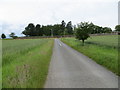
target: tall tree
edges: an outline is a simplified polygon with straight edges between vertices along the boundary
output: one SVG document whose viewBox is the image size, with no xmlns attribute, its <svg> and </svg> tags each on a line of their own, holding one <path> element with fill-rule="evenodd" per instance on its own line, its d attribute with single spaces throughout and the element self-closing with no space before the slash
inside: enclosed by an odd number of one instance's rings
<svg viewBox="0 0 120 90">
<path fill-rule="evenodd" d="M 51 36 L 51 31 L 53 26 L 52 25 L 48 25 L 46 26 L 42 26 L 42 29 L 45 36 Z"/>
<path fill-rule="evenodd" d="M 55 36 L 59 35 L 59 31 L 61 30 L 61 24 L 55 24 L 52 29 L 53 29 L 53 35 Z"/>
<path fill-rule="evenodd" d="M 68 35 L 72 35 L 73 33 L 72 22 L 71 21 L 67 23 L 66 28 L 66 34 Z"/>
<path fill-rule="evenodd" d="M 5 39 L 6 37 L 7 36 L 3 33 L 1 36 L 2 39 Z"/>
<path fill-rule="evenodd" d="M 35 36 L 36 32 L 35 34 L 35 28 L 34 24 L 30 23 L 28 26 L 28 29 L 30 33 L 30 36 Z"/>
<path fill-rule="evenodd" d="M 64 35 L 65 34 L 65 30 L 66 24 L 64 20 L 62 20 L 61 25 L 61 30 L 59 30 L 59 35 Z"/>
<path fill-rule="evenodd" d="M 98 33 L 102 33 L 104 31 L 102 30 L 103 28 L 97 25 L 94 25 L 93 30 L 94 30 L 94 34 Z"/>
<path fill-rule="evenodd" d="M 34 35 L 38 36 L 42 36 L 43 34 L 43 32 L 40 24 L 37 24 L 35 28 L 35 30 L 36 34 Z"/>
<path fill-rule="evenodd" d="M 120 25 L 116 25 L 115 27 L 115 31 L 120 31 Z"/>
<path fill-rule="evenodd" d="M 22 33 L 26 35 L 27 36 L 35 36 L 36 32 L 35 34 L 35 27 L 33 23 L 30 23 L 25 29 Z"/>
<path fill-rule="evenodd" d="M 111 33 L 112 31 L 112 29 L 108 27 L 104 27 L 104 29 L 103 27 L 104 33 Z"/>
<path fill-rule="evenodd" d="M 30 33 L 27 26 L 26 28 L 25 26 L 25 30 L 21 33 L 27 36 L 30 36 Z"/>
</svg>

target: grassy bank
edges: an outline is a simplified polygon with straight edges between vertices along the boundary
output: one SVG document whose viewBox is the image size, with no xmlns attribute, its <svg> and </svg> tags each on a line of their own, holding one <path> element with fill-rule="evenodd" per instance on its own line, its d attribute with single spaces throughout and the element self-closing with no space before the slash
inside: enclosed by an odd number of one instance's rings
<svg viewBox="0 0 120 90">
<path fill-rule="evenodd" d="M 42 88 L 45 82 L 48 71 L 48 68 L 52 53 L 53 43 L 53 39 L 36 39 L 32 40 L 32 39 L 30 40 L 3 40 L 3 48 L 2 46 L 3 51 L 2 56 L 3 56 L 3 60 L 2 64 L 3 64 L 2 70 L 3 88 Z"/>
<path fill-rule="evenodd" d="M 118 48 L 117 44 L 118 46 L 117 42 L 113 41 L 115 40 L 112 41 L 111 38 L 111 36 L 94 36 L 90 38 L 88 39 L 90 40 L 86 41 L 85 46 L 82 46 L 82 42 L 78 40 L 77 40 L 74 38 L 62 38 L 61 40 L 68 45 L 73 48 L 80 52 L 89 57 L 95 61 L 99 64 L 102 65 L 113 72 L 117 74 L 118 74 L 118 53 L 117 46 Z M 112 39 L 114 39 L 117 41 L 115 38 L 116 38 L 119 36 L 116 36 L 113 38 Z M 105 38 L 101 40 L 100 40 L 101 38 Z M 106 41 L 109 43 L 104 42 Z M 98 38 L 100 39 L 97 39 Z"/>
</svg>

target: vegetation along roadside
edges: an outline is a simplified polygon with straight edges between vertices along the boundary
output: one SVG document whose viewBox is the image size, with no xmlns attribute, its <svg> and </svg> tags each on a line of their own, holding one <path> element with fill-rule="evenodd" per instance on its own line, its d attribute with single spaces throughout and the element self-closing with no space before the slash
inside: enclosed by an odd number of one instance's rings
<svg viewBox="0 0 120 90">
<path fill-rule="evenodd" d="M 2 82 L 3 88 L 43 88 L 47 75 L 48 71 L 49 63 L 51 58 L 53 45 L 53 39 L 36 39 L 32 40 L 33 39 L 29 40 L 3 40 L 3 50 L 2 57 L 3 55 L 3 60 L 2 64 L 3 64 L 2 70 L 4 73 L 3 72 L 2 77 L 3 81 Z"/>
</svg>

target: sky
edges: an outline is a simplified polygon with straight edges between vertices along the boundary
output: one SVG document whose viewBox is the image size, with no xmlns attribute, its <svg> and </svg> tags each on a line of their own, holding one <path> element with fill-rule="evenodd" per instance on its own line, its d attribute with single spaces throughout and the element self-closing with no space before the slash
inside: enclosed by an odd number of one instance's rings
<svg viewBox="0 0 120 90">
<path fill-rule="evenodd" d="M 21 33 L 28 24 L 31 23 L 43 25 L 52 24 L 59 24 L 63 19 L 67 24 L 67 22 L 72 21 L 72 24 L 75 25 L 81 22 L 92 22 L 96 25 L 102 26 L 105 27 L 109 27 L 113 29 L 114 31 L 114 27 L 118 24 L 118 1 L 120 0 L 0 0 L 0 33 L 4 33 L 8 36 L 11 32 L 13 32 L 18 36 L 23 36 Z"/>
</svg>

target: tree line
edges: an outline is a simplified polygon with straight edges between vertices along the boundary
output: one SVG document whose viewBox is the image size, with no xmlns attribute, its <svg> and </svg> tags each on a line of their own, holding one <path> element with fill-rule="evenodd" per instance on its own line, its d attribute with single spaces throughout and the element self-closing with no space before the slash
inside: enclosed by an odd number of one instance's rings
<svg viewBox="0 0 120 90">
<path fill-rule="evenodd" d="M 78 30 L 81 28 L 82 31 L 83 29 L 82 34 L 80 31 L 82 37 L 83 32 L 88 34 L 92 34 L 107 33 L 111 33 L 112 31 L 113 30 L 109 27 L 104 27 L 96 25 L 91 22 L 92 23 L 86 22 L 82 22 L 78 24 L 73 26 L 71 21 L 69 21 L 66 25 L 66 23 L 63 19 L 61 23 L 62 24 L 47 25 L 43 25 L 37 24 L 36 27 L 33 23 L 29 23 L 25 28 L 25 30 L 23 30 L 22 34 L 26 35 L 27 37 L 34 36 L 58 36 L 71 35 L 75 35 L 76 37 L 80 37 L 76 34 L 80 32 Z M 120 31 L 120 25 L 116 25 L 115 27 L 115 31 Z M 9 36 L 13 38 L 13 39 L 18 37 L 14 35 L 16 34 L 12 32 Z M 3 39 L 7 37 L 6 36 L 4 33 L 1 35 L 1 39 L 2 37 Z"/>
<path fill-rule="evenodd" d="M 70 21 L 66 24 L 64 20 L 60 23 L 62 24 L 48 25 L 44 26 L 44 25 L 37 24 L 36 26 L 32 23 L 28 24 L 27 28 L 26 26 L 25 29 L 22 33 L 27 36 L 53 36 L 62 35 L 60 36 L 65 35 L 73 35 L 73 29 L 72 22 Z"/>
<path fill-rule="evenodd" d="M 28 24 L 27 28 L 26 26 L 25 29 L 22 33 L 27 36 L 51 36 L 54 35 L 52 36 L 60 35 L 58 36 L 69 35 L 73 35 L 75 34 L 75 30 L 79 27 L 76 27 L 79 25 L 75 25 L 73 26 L 71 21 L 70 21 L 66 24 L 64 20 L 60 23 L 62 24 L 48 25 L 44 26 L 44 25 L 37 24 L 36 26 L 32 23 Z M 96 25 L 91 22 L 92 23 L 86 22 L 80 22 L 85 24 L 87 25 L 91 28 L 89 32 L 90 34 L 103 33 L 111 33 L 112 31 L 113 30 L 109 27 L 104 27 Z M 85 27 L 84 25 L 83 27 Z"/>
</svg>

